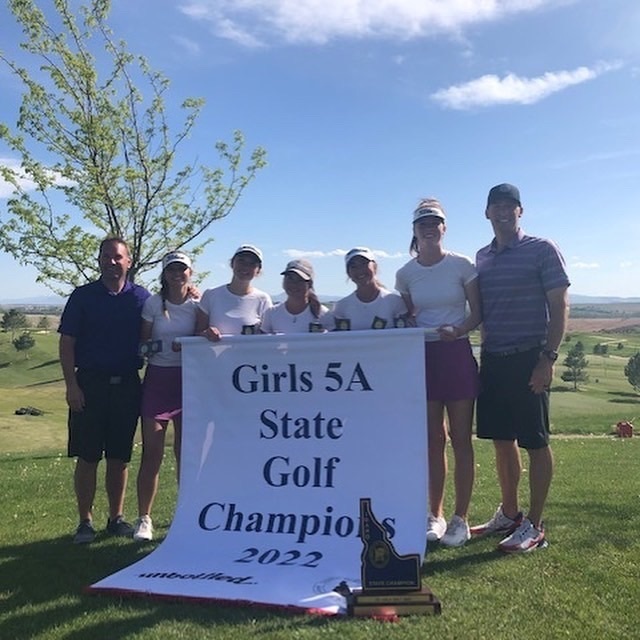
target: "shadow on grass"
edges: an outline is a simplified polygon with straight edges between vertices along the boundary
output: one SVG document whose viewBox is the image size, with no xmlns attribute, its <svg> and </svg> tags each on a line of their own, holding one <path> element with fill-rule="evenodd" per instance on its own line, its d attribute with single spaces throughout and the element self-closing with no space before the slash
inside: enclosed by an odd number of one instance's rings
<svg viewBox="0 0 640 640">
<path fill-rule="evenodd" d="M 613 398 L 608 400 L 609 403 L 618 404 L 623 404 L 636 405 L 640 404 L 640 398 L 635 397 L 637 398 L 626 398 L 628 399 L 620 398 Z"/>
<path fill-rule="evenodd" d="M 72 627 L 76 621 L 82 621 L 76 630 L 67 633 L 64 638 L 115 638 L 126 637 L 149 630 L 162 623 L 199 625 L 206 626 L 213 624 L 242 624 L 253 620 L 266 621 L 270 618 L 277 619 L 278 628 L 282 627 L 282 615 L 294 619 L 297 629 L 301 624 L 317 626 L 327 624 L 327 619 L 260 606 L 241 606 L 216 602 L 195 602 L 177 598 L 154 598 L 135 593 L 132 597 L 85 593 L 86 587 L 139 560 L 158 545 L 138 545 L 132 542 L 105 537 L 104 532 L 99 532 L 96 541 L 90 545 L 73 545 L 69 536 L 20 545 L 11 545 L 0 548 L 0 590 L 4 621 L 0 626 L 0 638 L 25 639 L 45 635 L 48 629 L 59 627 Z M 117 610 L 118 616 L 111 615 Z"/>
<path fill-rule="evenodd" d="M 59 359 L 54 359 L 47 361 L 34 366 L 30 368 L 30 370 L 34 370 L 53 365 L 57 365 L 60 363 Z"/>
<path fill-rule="evenodd" d="M 29 384 L 28 385 L 24 385 L 24 388 L 30 388 L 48 385 L 51 384 L 63 381 L 63 377 L 58 377 L 60 378 L 56 378 Z"/>
<path fill-rule="evenodd" d="M 10 367 L 12 364 L 12 362 L 8 361 L 10 362 L 0 363 L 0 369 L 2 369 Z"/>
</svg>

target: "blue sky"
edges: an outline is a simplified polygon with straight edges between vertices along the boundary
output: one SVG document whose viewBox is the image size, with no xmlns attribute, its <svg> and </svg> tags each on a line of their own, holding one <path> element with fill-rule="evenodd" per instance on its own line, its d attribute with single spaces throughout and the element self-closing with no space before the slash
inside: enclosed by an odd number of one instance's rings
<svg viewBox="0 0 640 640">
<path fill-rule="evenodd" d="M 396 270 L 408 260 L 412 211 L 421 196 L 435 196 L 443 202 L 449 216 L 445 247 L 470 256 L 493 238 L 484 210 L 488 188 L 504 180 L 520 186 L 524 208 L 522 225 L 527 233 L 553 238 L 560 246 L 569 267 L 573 294 L 639 296 L 640 179 L 640 2 L 633 0 L 131 0 L 114 0 L 110 23 L 115 33 L 171 79 L 170 102 L 174 108 L 187 96 L 203 96 L 207 104 L 181 160 L 215 163 L 213 144 L 241 128 L 250 147 L 265 146 L 269 166 L 261 172 L 230 216 L 210 227 L 214 240 L 195 266 L 210 273 L 203 286 L 214 286 L 229 281 L 228 259 L 239 244 L 251 241 L 265 253 L 264 271 L 257 286 L 273 294 L 281 292 L 281 270 L 291 257 L 305 256 L 315 264 L 317 293 L 334 296 L 352 291 L 344 271 L 343 254 L 354 245 L 367 245 L 377 253 L 381 280 L 392 289 Z M 35 282 L 35 272 L 0 254 L 0 270 L 11 275 L 0 283 L 0 300 L 48 293 Z M 15 123 L 20 87 L 5 68 L 0 68 L 0 122 Z M 0 48 L 10 53 L 19 35 L 2 3 Z M 7 191 L 0 182 L 0 215 L 4 214 Z M 7 164 L 17 161 L 0 146 L 0 160 Z"/>
</svg>

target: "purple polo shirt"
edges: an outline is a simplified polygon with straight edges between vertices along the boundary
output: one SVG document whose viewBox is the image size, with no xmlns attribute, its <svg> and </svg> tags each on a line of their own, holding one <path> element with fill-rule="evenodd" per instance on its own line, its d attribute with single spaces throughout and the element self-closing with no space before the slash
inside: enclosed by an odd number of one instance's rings
<svg viewBox="0 0 640 640">
<path fill-rule="evenodd" d="M 517 348 L 532 347 L 546 342 L 549 317 L 546 292 L 559 287 L 566 287 L 570 284 L 562 255 L 556 245 L 549 240 L 525 235 L 520 229 L 512 244 L 498 251 L 495 239 L 476 253 L 476 265 L 482 304 L 483 350 L 491 352 L 505 351 Z"/>
<path fill-rule="evenodd" d="M 78 369 L 87 369 L 114 375 L 122 375 L 137 370 L 142 364 L 138 354 L 141 324 L 141 313 L 144 302 L 151 294 L 143 287 L 127 282 L 121 292 L 113 294 L 99 280 L 76 288 L 68 299 L 62 315 L 58 332 L 75 338 L 75 364 Z"/>
</svg>

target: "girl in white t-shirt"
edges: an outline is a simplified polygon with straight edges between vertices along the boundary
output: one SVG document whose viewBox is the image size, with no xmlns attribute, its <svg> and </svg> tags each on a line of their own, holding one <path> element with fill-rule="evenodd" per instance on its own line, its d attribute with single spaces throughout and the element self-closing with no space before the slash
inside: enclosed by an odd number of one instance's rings
<svg viewBox="0 0 640 640">
<path fill-rule="evenodd" d="M 474 457 L 471 438 L 473 409 L 478 390 L 477 364 L 473 355 L 467 334 L 479 325 L 481 317 L 480 298 L 475 267 L 469 258 L 443 249 L 443 239 L 446 229 L 444 208 L 436 199 L 421 200 L 413 215 L 413 237 L 409 248 L 413 258 L 396 273 L 396 288 L 405 300 L 416 326 L 425 328 L 429 461 L 429 490 L 430 508 L 427 541 L 438 541 L 447 546 L 460 546 L 470 538 L 467 515 L 474 479 Z M 445 408 L 455 461 L 455 512 L 448 524 L 443 514 L 444 488 L 447 467 L 446 452 L 447 427 L 445 421 Z"/>
<path fill-rule="evenodd" d="M 165 255 L 162 262 L 161 285 L 160 293 L 153 295 L 146 300 L 142 313 L 141 343 L 146 345 L 150 340 L 161 345 L 160 350 L 150 353 L 143 383 L 141 409 L 143 446 L 141 463 L 137 479 L 137 488 L 139 516 L 135 524 L 133 537 L 137 540 L 152 540 L 153 528 L 150 513 L 157 492 L 159 472 L 163 457 L 166 432 L 170 419 L 174 427 L 174 453 L 179 478 L 182 416 L 182 384 L 181 355 L 175 341 L 177 337 L 195 335 L 198 293 L 191 283 L 192 270 L 190 258 L 182 252 L 174 251 Z"/>
<path fill-rule="evenodd" d="M 282 273 L 283 277 L 283 288 L 287 296 L 285 301 L 270 308 L 265 311 L 262 321 L 261 329 L 263 333 L 286 334 L 291 333 L 322 332 L 333 327 L 325 325 L 325 320 L 329 312 L 328 308 L 320 303 L 313 289 L 314 272 L 311 263 L 303 259 L 289 261 Z"/>
<path fill-rule="evenodd" d="M 347 274 L 356 286 L 356 291 L 335 303 L 332 312 L 335 322 L 335 328 L 339 330 L 355 330 L 393 328 L 398 320 L 406 314 L 407 308 L 402 298 L 398 295 L 387 290 L 377 279 L 377 264 L 373 252 L 365 247 L 355 247 L 345 254 L 345 262 Z"/>
<path fill-rule="evenodd" d="M 261 321 L 266 310 L 273 305 L 269 295 L 254 287 L 252 281 L 262 270 L 262 253 L 256 246 L 245 244 L 238 248 L 231 259 L 230 263 L 233 273 L 232 279 L 229 284 L 206 290 L 199 304 L 196 332 L 212 341 L 219 341 L 223 335 L 255 334 L 260 332 Z"/>
</svg>

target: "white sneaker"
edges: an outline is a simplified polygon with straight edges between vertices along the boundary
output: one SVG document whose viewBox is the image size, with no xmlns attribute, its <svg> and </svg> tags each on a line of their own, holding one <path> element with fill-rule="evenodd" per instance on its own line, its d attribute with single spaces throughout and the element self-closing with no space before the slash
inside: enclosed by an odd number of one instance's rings
<svg viewBox="0 0 640 640">
<path fill-rule="evenodd" d="M 513 519 L 505 515 L 502 508 L 502 504 L 500 504 L 495 513 L 490 520 L 482 524 L 470 527 L 470 534 L 473 536 L 482 536 L 498 534 L 502 536 L 512 534 L 521 524 L 523 519 L 523 515 L 520 511 Z"/>
<path fill-rule="evenodd" d="M 505 538 L 499 543 L 498 548 L 505 553 L 523 553 L 530 552 L 545 545 L 545 535 L 544 526 L 540 524 L 540 528 L 535 527 L 529 519 L 525 518 L 522 523 L 512 534 Z"/>
<path fill-rule="evenodd" d="M 133 539 L 137 541 L 149 541 L 153 539 L 153 528 L 152 521 L 149 515 L 145 515 L 138 518 L 135 523 Z"/>
<path fill-rule="evenodd" d="M 464 545 L 470 538 L 470 532 L 469 527 L 466 521 L 458 515 L 454 515 L 449 522 L 445 532 L 440 541 L 443 546 L 452 547 L 458 547 Z"/>
<path fill-rule="evenodd" d="M 447 526 L 446 521 L 444 517 L 435 517 L 430 511 L 428 518 L 427 541 L 432 542 L 439 541 L 445 533 Z"/>
</svg>

